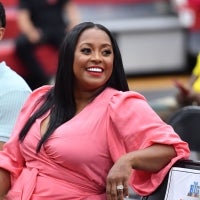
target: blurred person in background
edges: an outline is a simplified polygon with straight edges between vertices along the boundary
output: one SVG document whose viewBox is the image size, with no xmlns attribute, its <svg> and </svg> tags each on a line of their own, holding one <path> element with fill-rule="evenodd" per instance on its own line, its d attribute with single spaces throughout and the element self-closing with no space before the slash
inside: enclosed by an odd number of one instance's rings
<svg viewBox="0 0 200 200">
<path fill-rule="evenodd" d="M 171 96 L 158 98 L 149 102 L 152 107 L 166 122 L 170 116 L 178 109 L 184 106 L 189 105 L 200 105 L 200 77 L 199 79 L 200 71 L 200 57 L 199 53 L 200 49 L 200 0 L 171 0 L 172 4 L 173 5 L 181 24 L 185 28 L 186 38 L 186 42 L 188 58 L 188 68 L 191 75 L 186 85 L 176 80 L 174 82 L 175 86 L 177 90 L 176 93 Z"/>
<path fill-rule="evenodd" d="M 186 30 L 186 44 L 188 48 L 189 64 L 190 66 L 194 66 L 195 62 L 196 62 L 196 58 L 200 50 L 200 0 L 172 0 L 174 4 L 175 10 L 176 11 L 179 18 L 180 22 L 182 25 Z M 191 67 L 190 70 L 192 70 Z"/>
<path fill-rule="evenodd" d="M 192 105 L 200 105 L 200 53 L 198 53 L 195 66 L 194 66 L 190 76 L 186 84 L 178 80 L 174 80 L 174 85 L 177 90 L 175 94 L 175 95 L 167 97 L 162 97 L 155 100 L 153 100 L 149 102 L 152 108 L 161 116 L 161 112 L 162 113 L 162 117 L 165 121 L 178 109 L 185 106 Z"/>
<path fill-rule="evenodd" d="M 186 43 L 188 47 L 189 61 L 189 65 L 192 66 L 191 75 L 189 79 L 188 84 L 186 85 L 179 83 L 176 84 L 177 88 L 178 88 L 178 92 L 176 96 L 177 108 L 189 105 L 200 105 L 200 52 L 199 54 L 200 48 L 200 0 L 174 0 L 174 1 L 178 15 L 179 18 L 182 25 L 186 28 L 187 32 L 187 39 Z"/>
<path fill-rule="evenodd" d="M 179 90 L 177 95 L 176 98 L 179 105 L 179 106 L 194 105 L 200 105 L 200 52 L 197 57 L 197 61 L 195 66 L 192 72 L 187 85 L 178 85 Z"/>
<path fill-rule="evenodd" d="M 25 68 L 27 68 L 29 72 L 29 76 L 24 78 L 33 90 L 42 85 L 48 84 L 52 77 L 50 77 L 45 73 L 44 68 L 40 62 L 37 58 L 34 53 L 37 46 L 43 44 L 50 44 L 59 49 L 60 44 L 66 33 L 70 29 L 79 22 L 80 18 L 78 9 L 75 4 L 72 0 L 19 0 L 18 13 L 17 21 L 21 32 L 20 36 L 16 39 L 16 51 L 17 55 L 22 62 Z"/>
<path fill-rule="evenodd" d="M 17 117 L 22 105 L 25 101 L 27 97 L 31 92 L 31 91 L 27 83 L 15 72 L 8 67 L 4 61 L 1 61 L 0 64 L 0 150 L 2 150 L 3 145 L 9 138 L 11 133 Z M 5 31 L 6 25 L 6 20 L 5 9 L 2 3 L 0 1 L 0 40 L 2 39 Z"/>
</svg>

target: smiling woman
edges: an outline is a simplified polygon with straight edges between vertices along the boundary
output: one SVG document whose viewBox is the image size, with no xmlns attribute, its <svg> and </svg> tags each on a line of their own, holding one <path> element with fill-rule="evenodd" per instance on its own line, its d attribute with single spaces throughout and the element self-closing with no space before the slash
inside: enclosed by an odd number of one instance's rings
<svg viewBox="0 0 200 200">
<path fill-rule="evenodd" d="M 77 44 L 75 51 L 74 64 L 73 68 L 76 81 L 75 82 L 76 85 L 75 90 L 75 94 L 82 92 L 80 91 L 91 90 L 95 91 L 98 88 L 100 88 L 105 85 L 105 84 L 109 79 L 112 73 L 114 57 L 112 45 L 111 41 L 108 35 L 103 31 L 99 29 L 89 29 L 83 32 L 80 37 Z M 86 102 L 90 101 L 91 96 L 89 99 L 86 99 Z"/>
<path fill-rule="evenodd" d="M 23 107 L 13 132 L 13 136 L 0 153 L 0 196 L 6 196 L 6 200 L 21 200 L 54 199 L 65 200 L 69 199 L 84 200 L 122 200 L 129 195 L 129 184 L 139 195 L 147 195 L 151 193 L 158 187 L 173 164 L 180 159 L 188 158 L 189 154 L 188 145 L 174 132 L 173 128 L 162 121 L 149 105 L 144 97 L 140 94 L 129 90 L 121 55 L 117 42 L 111 32 L 104 26 L 90 22 L 83 22 L 74 27 L 66 36 L 61 47 L 59 56 L 58 69 L 56 76 L 55 85 L 41 87 L 34 91 L 28 99 Z M 2 176 L 8 180 L 12 178 L 11 187 L 3 181 Z M 8 192 L 5 188 L 9 188 Z"/>
</svg>

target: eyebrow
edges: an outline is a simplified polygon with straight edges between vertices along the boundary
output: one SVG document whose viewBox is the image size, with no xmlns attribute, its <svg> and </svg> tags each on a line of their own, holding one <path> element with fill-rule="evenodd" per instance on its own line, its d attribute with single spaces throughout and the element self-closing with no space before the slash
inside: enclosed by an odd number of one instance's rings
<svg viewBox="0 0 200 200">
<path fill-rule="evenodd" d="M 92 46 L 93 44 L 94 43 L 84 42 L 82 44 L 81 42 L 79 46 L 88 45 L 88 46 Z M 112 47 L 112 44 L 108 43 L 105 43 L 101 44 L 101 47 L 106 47 L 107 46 Z"/>
</svg>

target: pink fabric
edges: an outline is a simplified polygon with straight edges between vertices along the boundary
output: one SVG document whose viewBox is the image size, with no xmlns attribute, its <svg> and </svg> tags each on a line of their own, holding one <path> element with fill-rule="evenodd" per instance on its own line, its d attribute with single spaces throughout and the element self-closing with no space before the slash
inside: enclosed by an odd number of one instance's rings
<svg viewBox="0 0 200 200">
<path fill-rule="evenodd" d="M 45 86 L 33 92 L 25 104 L 18 119 L 12 137 L 4 147 L 3 152 L 0 152 L 0 167 L 7 169 L 11 172 L 12 182 L 12 188 L 9 192 L 6 199 L 11 200 L 43 200 L 47 199 L 72 200 L 105 200 L 105 181 L 109 170 L 115 161 L 122 155 L 128 152 L 147 147 L 154 143 L 162 143 L 174 145 L 177 155 L 164 169 L 157 173 L 142 172 L 133 170 L 133 175 L 131 179 L 131 184 L 140 195 L 145 195 L 153 191 L 159 185 L 173 163 L 181 158 L 188 158 L 189 154 L 188 146 L 174 132 L 172 128 L 164 123 L 155 113 L 146 102 L 143 96 L 135 92 L 119 92 L 113 89 L 109 88 L 103 92 L 77 115 L 69 121 L 60 126 L 42 147 L 40 153 L 36 154 L 35 150 L 40 137 L 40 123 L 49 113 L 36 121 L 30 130 L 23 143 L 19 143 L 18 136 L 20 130 L 30 115 L 37 107 L 36 100 L 50 88 L 50 86 Z"/>
</svg>

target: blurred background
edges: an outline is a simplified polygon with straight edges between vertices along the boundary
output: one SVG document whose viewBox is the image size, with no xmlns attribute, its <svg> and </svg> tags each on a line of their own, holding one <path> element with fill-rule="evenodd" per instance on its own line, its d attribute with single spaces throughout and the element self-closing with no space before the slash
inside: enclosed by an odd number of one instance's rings
<svg viewBox="0 0 200 200">
<path fill-rule="evenodd" d="M 145 95 L 148 100 L 154 100 L 163 97 L 174 96 L 176 92 L 173 82 L 174 79 L 179 79 L 182 83 L 186 83 L 191 72 L 195 64 L 200 45 L 199 31 L 200 29 L 199 10 L 196 9 L 196 4 L 200 4 L 200 0 L 73 0 L 77 5 L 81 15 L 81 21 L 91 21 L 102 24 L 109 28 L 115 36 L 120 47 L 125 69 L 129 83 L 131 89 L 138 91 Z M 0 58 L 6 61 L 9 66 L 22 76 L 26 76 L 26 72 L 15 54 L 15 49 L 14 42 L 19 33 L 19 30 L 16 21 L 16 17 L 18 0 L 1 0 L 5 6 L 7 17 L 7 26 L 4 38 L 0 45 Z M 46 45 L 37 50 L 37 57 L 44 63 L 45 69 L 50 75 L 54 75 L 56 71 L 57 55 L 57 51 Z"/>
</svg>

